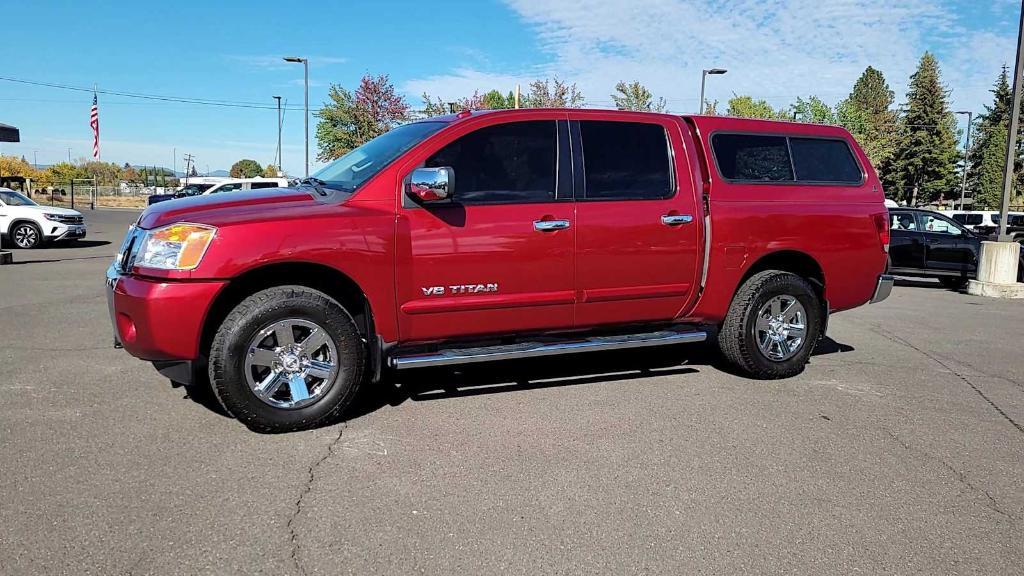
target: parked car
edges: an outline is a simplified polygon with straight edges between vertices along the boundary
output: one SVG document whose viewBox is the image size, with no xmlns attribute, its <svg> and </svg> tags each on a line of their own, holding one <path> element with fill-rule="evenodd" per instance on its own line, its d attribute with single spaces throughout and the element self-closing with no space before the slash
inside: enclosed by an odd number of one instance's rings
<svg viewBox="0 0 1024 576">
<path fill-rule="evenodd" d="M 190 185 L 175 193 L 172 198 L 179 198 L 213 194 L 232 191 L 265 189 L 287 187 L 290 182 L 285 178 L 267 178 L 259 177 L 247 179 L 234 179 L 211 185 L 204 184 Z M 170 199 L 166 198 L 158 199 L 154 201 L 152 195 L 149 204 Z"/>
<path fill-rule="evenodd" d="M 215 183 L 190 183 L 183 186 L 174 192 L 166 194 L 150 194 L 147 199 L 148 206 L 158 203 L 174 199 L 200 195 L 216 185 Z"/>
<path fill-rule="evenodd" d="M 965 226 L 941 213 L 927 210 L 901 207 L 889 209 L 891 236 L 889 253 L 890 261 L 889 273 L 902 276 L 938 278 L 948 288 L 961 288 L 968 280 L 976 277 L 982 242 L 987 236 L 968 230 Z M 1024 265 L 1019 270 L 1019 276 L 1024 277 Z"/>
<path fill-rule="evenodd" d="M 19 192 L 5 188 L 0 188 L 0 233 L 6 241 L 24 249 L 37 248 L 46 243 L 62 241 L 71 241 L 85 238 L 87 231 L 83 215 L 76 210 L 40 205 Z"/>
<path fill-rule="evenodd" d="M 116 342 L 175 381 L 196 385 L 205 375 L 224 408 L 256 431 L 284 431 L 316 426 L 344 410 L 364 383 L 379 381 L 385 370 L 698 342 L 714 332 L 726 359 L 752 378 L 785 378 L 802 371 L 831 314 L 888 297 L 893 281 L 885 272 L 890 230 L 881 185 L 868 160 L 849 133 L 841 127 L 732 118 L 586 110 L 539 109 L 463 113 L 405 124 L 351 151 L 293 189 L 208 195 L 149 206 L 129 233 L 106 277 Z"/>
<path fill-rule="evenodd" d="M 994 210 L 952 210 L 942 213 L 948 216 L 967 229 L 973 231 L 977 227 L 995 227 L 996 223 L 992 218 L 993 215 L 997 220 L 1000 214 Z"/>
<path fill-rule="evenodd" d="M 1024 244 L 1024 214 L 1017 212 L 1009 212 L 1007 216 L 1007 224 L 1006 233 L 1010 238 L 1019 243 Z M 1001 218 L 1001 214 L 997 212 L 991 216 L 992 225 L 975 226 L 974 232 L 991 240 L 996 240 L 998 237 Z"/>
</svg>

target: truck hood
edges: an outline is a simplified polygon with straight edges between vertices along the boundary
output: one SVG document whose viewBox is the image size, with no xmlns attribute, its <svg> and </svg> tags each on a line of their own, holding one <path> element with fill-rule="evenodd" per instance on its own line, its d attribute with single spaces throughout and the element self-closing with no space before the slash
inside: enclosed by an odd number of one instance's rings
<svg viewBox="0 0 1024 576">
<path fill-rule="evenodd" d="M 44 213 L 63 215 L 68 216 L 81 216 L 82 214 L 77 210 L 41 205 L 36 205 L 34 206 L 21 206 L 17 208 L 20 208 L 34 210 Z"/>
<path fill-rule="evenodd" d="M 138 225 L 144 229 L 151 229 L 178 222 L 188 222 L 206 224 L 217 226 L 278 217 L 285 212 L 310 211 L 324 205 L 324 201 L 332 198 L 314 198 L 312 191 L 283 188 L 249 191 L 234 191 L 221 194 L 204 195 L 183 198 L 151 205 L 141 215 Z"/>
</svg>

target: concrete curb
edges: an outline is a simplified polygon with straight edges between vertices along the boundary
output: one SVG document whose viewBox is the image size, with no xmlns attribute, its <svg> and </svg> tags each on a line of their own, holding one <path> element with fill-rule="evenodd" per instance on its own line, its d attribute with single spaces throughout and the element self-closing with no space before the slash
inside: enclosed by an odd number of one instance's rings
<svg viewBox="0 0 1024 576">
<path fill-rule="evenodd" d="M 1017 283 L 1009 284 L 970 280 L 967 288 L 967 292 L 972 295 L 996 298 L 1017 299 L 1024 299 L 1024 283 Z"/>
</svg>

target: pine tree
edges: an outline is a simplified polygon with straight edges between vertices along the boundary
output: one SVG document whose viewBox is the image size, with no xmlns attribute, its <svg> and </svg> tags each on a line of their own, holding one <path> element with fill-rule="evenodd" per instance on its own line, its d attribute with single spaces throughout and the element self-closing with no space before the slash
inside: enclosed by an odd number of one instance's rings
<svg viewBox="0 0 1024 576">
<path fill-rule="evenodd" d="M 893 151 L 894 143 L 893 137 L 897 127 L 897 113 L 892 109 L 894 94 L 881 71 L 868 66 L 857 81 L 848 97 L 837 105 L 836 114 L 839 122 L 851 132 L 876 167 L 883 166 Z"/>
<path fill-rule="evenodd" d="M 947 91 L 941 82 L 938 62 L 930 52 L 926 52 L 921 59 L 917 71 L 912 75 L 907 98 L 907 110 L 901 121 L 895 149 L 890 161 L 884 162 L 883 181 L 890 194 L 913 205 L 928 202 L 951 195 L 957 187 L 956 165 L 958 156 L 955 123 L 955 119 L 948 105 Z"/>
<path fill-rule="evenodd" d="M 1002 193 L 1002 182 L 1005 165 L 1006 144 L 1012 98 L 1008 77 L 1008 71 L 1005 65 L 1001 71 L 992 90 L 993 102 L 977 120 L 974 142 L 969 153 L 968 184 L 974 198 L 974 208 L 994 208 L 999 206 Z"/>
</svg>

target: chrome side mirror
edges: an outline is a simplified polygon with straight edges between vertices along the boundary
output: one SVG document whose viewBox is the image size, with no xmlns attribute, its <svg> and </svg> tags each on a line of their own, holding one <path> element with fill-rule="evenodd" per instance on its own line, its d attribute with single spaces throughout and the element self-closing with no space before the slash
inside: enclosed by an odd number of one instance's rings
<svg viewBox="0 0 1024 576">
<path fill-rule="evenodd" d="M 436 168 L 418 168 L 413 171 L 408 180 L 406 186 L 407 194 L 417 201 L 425 203 L 434 203 L 450 200 L 452 192 L 452 182 L 454 178 L 453 169 L 449 167 L 438 167 Z"/>
</svg>

